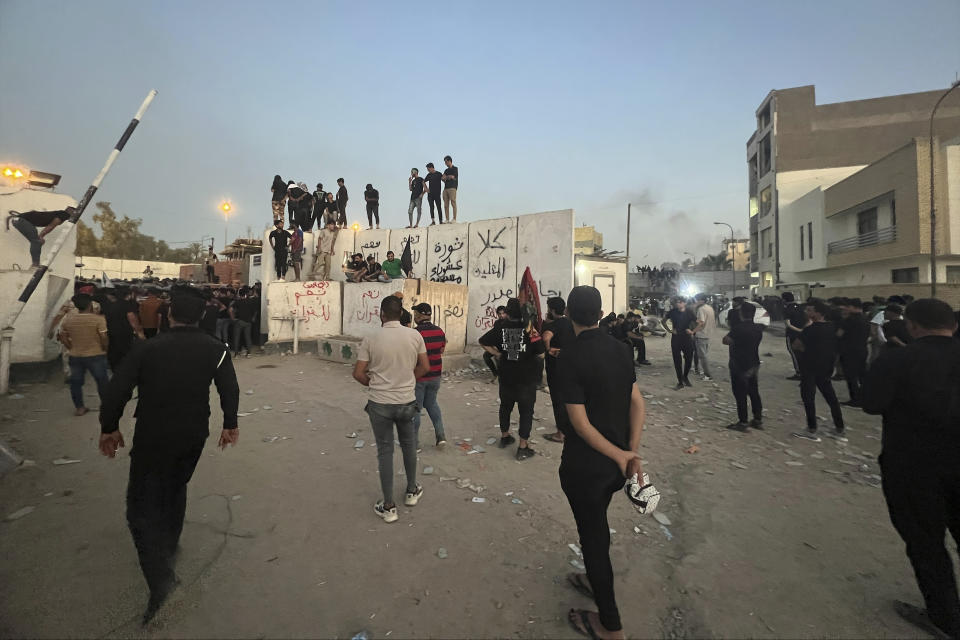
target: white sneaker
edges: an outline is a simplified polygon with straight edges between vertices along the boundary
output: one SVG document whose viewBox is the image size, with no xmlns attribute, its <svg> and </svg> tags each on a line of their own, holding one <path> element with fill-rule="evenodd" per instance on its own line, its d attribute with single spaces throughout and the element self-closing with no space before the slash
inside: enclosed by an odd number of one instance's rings
<svg viewBox="0 0 960 640">
<path fill-rule="evenodd" d="M 374 509 L 376 514 L 382 518 L 385 522 L 390 523 L 394 522 L 398 520 L 398 514 L 395 506 L 389 509 L 385 509 L 383 500 L 380 500 L 375 503 Z"/>
<path fill-rule="evenodd" d="M 405 506 L 416 506 L 423 494 L 423 490 L 422 486 L 418 484 L 416 491 L 412 493 L 408 492 L 405 495 Z"/>
<path fill-rule="evenodd" d="M 702 381 L 712 381 L 712 377 L 704 375 L 703 377 L 702 375 Z"/>
<path fill-rule="evenodd" d="M 285 282 L 285 279 L 283 278 L 279 278 L 275 281 L 278 282 Z"/>
</svg>

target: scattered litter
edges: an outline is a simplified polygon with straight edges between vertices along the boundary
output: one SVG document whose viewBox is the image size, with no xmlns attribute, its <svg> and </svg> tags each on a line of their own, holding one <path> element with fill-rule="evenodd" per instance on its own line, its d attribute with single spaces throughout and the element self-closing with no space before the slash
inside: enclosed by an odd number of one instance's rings
<svg viewBox="0 0 960 640">
<path fill-rule="evenodd" d="M 312 419 L 306 419 L 306 423 L 312 423 Z"/>
<path fill-rule="evenodd" d="M 351 640 L 369 640 L 369 636 L 368 632 L 364 631 L 361 631 L 351 638 Z"/>
<path fill-rule="evenodd" d="M 49 497 L 53 495 L 53 492 L 48 492 L 44 494 L 44 497 Z"/>
<path fill-rule="evenodd" d="M 356 432 L 352 432 L 352 433 L 346 435 L 347 438 L 356 438 L 358 434 Z"/>
<path fill-rule="evenodd" d="M 365 445 L 365 441 L 361 439 L 355 442 L 354 447 L 355 449 L 359 449 L 363 447 Z"/>
<path fill-rule="evenodd" d="M 431 466 L 425 466 L 422 471 L 423 475 L 432 475 L 434 472 L 434 468 Z"/>
<path fill-rule="evenodd" d="M 29 514 L 35 510 L 35 506 L 26 506 L 6 516 L 5 520 L 10 521 L 16 520 L 25 516 Z"/>
<path fill-rule="evenodd" d="M 664 525 L 661 524 L 660 527 L 663 532 L 669 542 L 673 539 L 673 536 L 669 529 Z"/>
<path fill-rule="evenodd" d="M 281 413 L 291 413 L 294 411 L 291 409 L 283 409 L 282 408 Z"/>
<path fill-rule="evenodd" d="M 245 392 L 247 396 L 248 395 L 252 395 L 254 394 L 254 390 L 253 389 L 249 389 Z"/>
<path fill-rule="evenodd" d="M 279 439 L 279 436 L 267 436 L 262 438 L 262 441 L 266 443 L 270 443 L 274 442 Z"/>
<path fill-rule="evenodd" d="M 273 562 L 275 561 L 280 557 L 278 556 L 274 556 L 266 560 L 267 563 Z"/>
<path fill-rule="evenodd" d="M 515 492 L 513 491 L 508 491 L 510 492 L 506 492 L 504 495 L 508 497 L 511 496 L 513 496 Z"/>
<path fill-rule="evenodd" d="M 464 488 L 468 487 L 471 483 L 470 479 L 468 478 L 460 478 L 458 479 L 457 479 L 456 483 L 459 488 Z"/>
<path fill-rule="evenodd" d="M 790 449 L 786 449 L 785 448 L 784 453 L 792 457 L 796 457 L 798 458 L 803 456 L 799 453 Z"/>
<path fill-rule="evenodd" d="M 479 446 L 474 446 L 473 452 L 483 453 L 486 451 L 483 447 Z"/>
<path fill-rule="evenodd" d="M 31 467 L 36 466 L 36 462 L 33 460 L 28 459 L 24 459 L 19 466 L 22 467 Z"/>
<path fill-rule="evenodd" d="M 10 394 L 8 397 L 11 399 L 16 400 L 23 399 L 25 395 L 17 393 L 13 393 L 15 394 Z"/>
<path fill-rule="evenodd" d="M 824 469 L 823 472 L 833 475 L 842 475 L 845 473 L 844 472 L 836 470 L 834 470 Z"/>
<path fill-rule="evenodd" d="M 296 400 L 292 400 L 288 401 L 284 401 L 284 404 L 292 404 L 296 403 Z"/>
<path fill-rule="evenodd" d="M 809 455 L 811 458 L 820 460 L 825 459 L 825 455 L 821 452 L 817 452 Z"/>
<path fill-rule="evenodd" d="M 577 560 L 572 560 L 568 563 L 575 568 L 581 571 L 585 571 L 585 567 L 583 563 L 581 561 Z"/>
<path fill-rule="evenodd" d="M 72 464 L 82 462 L 78 459 L 71 459 L 64 457 L 62 457 L 57 459 L 53 460 L 53 464 L 58 466 L 63 465 Z"/>
<path fill-rule="evenodd" d="M 474 503 L 485 503 L 485 498 L 476 496 L 475 495 L 472 499 L 473 504 Z"/>
<path fill-rule="evenodd" d="M 480 453 L 481 452 L 476 449 L 471 449 L 465 453 L 468 455 Z"/>
<path fill-rule="evenodd" d="M 611 528 L 609 528 L 609 533 L 611 534 L 615 534 L 618 532 L 615 529 Z"/>
<path fill-rule="evenodd" d="M 808 542 L 804 541 L 803 544 L 811 549 L 816 550 L 818 550 L 818 547 Z"/>
<path fill-rule="evenodd" d="M 239 417 L 247 417 L 253 414 L 250 413 L 248 412 L 238 412 L 237 415 Z"/>
<path fill-rule="evenodd" d="M 804 466 L 804 463 L 799 461 L 791 460 L 787 460 L 789 461 L 785 461 L 785 464 L 789 466 Z"/>
<path fill-rule="evenodd" d="M 523 504 L 523 501 L 517 498 L 512 498 L 511 502 L 514 504 Z"/>
<path fill-rule="evenodd" d="M 270 405 L 263 405 L 262 409 L 263 408 L 265 410 L 272 410 L 272 406 Z"/>
<path fill-rule="evenodd" d="M 497 439 L 496 437 L 491 437 L 487 439 L 486 443 L 487 445 L 491 445 L 496 443 Z"/>
<path fill-rule="evenodd" d="M 731 465 L 736 468 L 744 470 L 748 469 L 748 467 L 742 464 L 735 462 L 731 462 Z"/>
<path fill-rule="evenodd" d="M 582 558 L 582 551 L 578 545 L 574 543 L 568 543 L 568 547 L 578 558 Z"/>
<path fill-rule="evenodd" d="M 657 522 L 663 525 L 670 526 L 672 523 L 668 516 L 663 513 L 659 511 L 654 511 L 652 515 Z"/>
<path fill-rule="evenodd" d="M 694 454 L 698 452 L 700 448 L 696 445 L 692 445 L 683 451 L 687 454 Z"/>
<path fill-rule="evenodd" d="M 437 555 L 440 559 L 444 559 L 448 558 L 448 553 L 446 549 L 442 547 L 437 550 Z"/>
<path fill-rule="evenodd" d="M 242 498 L 242 494 L 238 494 L 236 495 L 231 496 L 231 500 L 234 501 L 240 500 Z"/>
</svg>

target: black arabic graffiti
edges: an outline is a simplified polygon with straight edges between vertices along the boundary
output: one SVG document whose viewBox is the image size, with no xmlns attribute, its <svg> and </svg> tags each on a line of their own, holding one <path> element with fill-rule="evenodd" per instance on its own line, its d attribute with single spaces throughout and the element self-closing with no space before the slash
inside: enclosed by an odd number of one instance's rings
<svg viewBox="0 0 960 640">
<path fill-rule="evenodd" d="M 436 282 L 451 282 L 462 284 L 464 276 L 458 273 L 464 269 L 462 257 L 454 257 L 464 249 L 464 243 L 458 237 L 450 244 L 435 243 L 433 250 L 437 261 L 430 270 L 429 280 Z"/>
<path fill-rule="evenodd" d="M 464 248 L 464 243 L 457 238 L 455 238 L 454 243 L 449 245 L 443 245 L 440 243 L 436 243 L 434 249 L 434 254 L 442 254 L 436 259 L 440 262 L 448 261 L 452 259 L 454 252 L 459 251 Z"/>
<path fill-rule="evenodd" d="M 542 296 L 546 298 L 555 297 L 560 297 L 563 295 L 560 291 L 549 289 L 544 289 L 542 281 L 538 281 L 538 290 Z"/>
<path fill-rule="evenodd" d="M 378 241 L 369 241 L 360 246 L 363 249 L 370 249 L 377 248 L 382 244 Z"/>
<path fill-rule="evenodd" d="M 474 270 L 474 275 L 484 279 L 490 278 L 503 279 L 506 271 L 506 257 L 500 257 L 495 263 L 488 260 L 486 266 L 477 266 Z"/>
<path fill-rule="evenodd" d="M 491 230 L 487 229 L 486 234 L 486 238 L 478 231 L 478 236 L 483 243 L 483 247 L 477 256 L 482 256 L 487 249 L 497 249 L 506 250 L 505 246 L 499 243 L 499 238 L 506 230 L 506 226 L 503 226 L 492 239 L 490 238 Z"/>
<path fill-rule="evenodd" d="M 504 298 L 508 298 L 512 297 L 514 293 L 512 289 L 507 289 L 505 290 L 501 288 L 498 294 L 493 292 L 488 293 L 488 298 L 480 306 L 488 305 L 496 301 Z"/>
</svg>

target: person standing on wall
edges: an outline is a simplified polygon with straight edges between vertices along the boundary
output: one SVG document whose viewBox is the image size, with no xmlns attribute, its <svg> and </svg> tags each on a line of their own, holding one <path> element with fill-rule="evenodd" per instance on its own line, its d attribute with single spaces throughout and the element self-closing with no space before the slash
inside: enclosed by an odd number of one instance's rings
<svg viewBox="0 0 960 640">
<path fill-rule="evenodd" d="M 292 222 L 289 229 L 290 237 L 289 249 L 290 255 L 290 261 L 294 269 L 295 275 L 295 281 L 299 281 L 301 276 L 301 269 L 304 250 L 304 239 L 303 232 L 300 228 L 298 222 Z"/>
<path fill-rule="evenodd" d="M 400 442 L 407 485 L 404 504 L 411 507 L 417 505 L 423 494 L 423 487 L 416 481 L 417 463 L 417 444 L 413 419 L 417 411 L 416 380 L 430 371 L 430 365 L 423 337 L 416 330 L 401 326 L 402 301 L 394 295 L 383 298 L 380 307 L 381 331 L 364 338 L 358 350 L 358 358 L 353 371 L 353 379 L 370 389 L 369 400 L 365 408 L 370 420 L 377 446 L 378 468 L 383 498 L 375 503 L 374 512 L 387 523 L 396 522 L 398 515 L 393 495 L 393 455 L 395 438 Z"/>
<path fill-rule="evenodd" d="M 218 258 L 213 250 L 213 246 L 208 246 L 208 253 L 205 258 L 204 262 L 207 280 L 208 283 L 214 283 L 215 279 L 215 270 L 214 265 L 218 262 Z M 280 219 L 282 225 L 282 216 Z"/>
<path fill-rule="evenodd" d="M 271 203 L 272 207 L 273 221 L 280 220 L 282 225 L 284 218 L 284 208 L 287 197 L 287 185 L 282 179 L 280 175 L 275 175 L 271 188 L 272 196 Z"/>
<path fill-rule="evenodd" d="M 217 385 L 223 417 L 223 425 L 218 446 L 236 445 L 239 436 L 237 420 L 239 387 L 227 346 L 203 332 L 198 325 L 205 304 L 198 289 L 181 286 L 173 292 L 170 314 L 171 330 L 140 345 L 129 354 L 106 387 L 100 413 L 99 451 L 106 456 L 114 459 L 119 448 L 126 445 L 118 425 L 135 387 L 138 391 L 135 431 L 130 456 L 129 479 L 126 500 L 126 517 L 150 594 L 142 624 L 149 623 L 177 584 L 174 566 L 183 525 L 187 498 L 187 487 L 209 436 L 210 383 Z"/>
<path fill-rule="evenodd" d="M 349 199 L 347 189 L 343 178 L 338 178 L 337 180 L 338 188 L 336 196 L 336 202 L 338 214 L 338 223 L 343 227 L 347 227 L 347 220 L 348 220 L 346 211 L 348 199 Z"/>
<path fill-rule="evenodd" d="M 379 214 L 379 191 L 373 188 L 372 184 L 367 184 L 364 192 L 364 196 L 366 203 L 366 210 L 368 221 L 368 230 L 373 229 L 374 219 L 376 220 L 376 228 L 380 229 Z"/>
<path fill-rule="evenodd" d="M 268 238 L 270 245 L 274 252 L 274 259 L 276 272 L 278 281 L 283 282 L 287 271 L 288 245 L 292 235 L 287 231 L 283 229 L 283 224 L 281 220 L 276 220 L 274 230 L 270 233 Z"/>
<path fill-rule="evenodd" d="M 427 174 L 424 179 L 428 188 L 428 192 L 427 196 L 431 218 L 431 225 L 435 225 L 434 212 L 434 206 L 436 206 L 436 215 L 442 225 L 444 221 L 443 212 L 441 204 L 441 199 L 443 180 L 443 175 L 434 169 L 434 163 L 426 163 Z"/>
<path fill-rule="evenodd" d="M 320 280 L 325 281 L 330 279 L 332 259 L 335 250 L 335 246 L 338 233 L 338 228 L 334 219 L 328 218 L 324 229 L 320 231 L 318 235 L 316 261 L 319 267 L 319 272 Z M 315 267 L 314 271 L 315 275 L 317 271 Z"/>
<path fill-rule="evenodd" d="M 313 194 L 313 204 L 314 218 L 316 222 L 319 230 L 326 227 L 327 219 L 326 207 L 327 203 L 327 192 L 323 190 L 323 183 L 317 183 L 316 188 Z"/>
<path fill-rule="evenodd" d="M 412 168 L 410 177 L 408 180 L 408 187 L 411 194 L 408 209 L 408 214 L 409 224 L 407 228 L 417 228 L 421 219 L 422 213 L 422 203 L 424 192 L 424 179 L 419 176 L 418 168 Z M 413 219 L 413 212 L 416 207 L 417 213 L 416 223 Z"/>
<path fill-rule="evenodd" d="M 448 155 L 443 158 L 447 168 L 444 170 L 442 179 L 444 184 L 443 195 L 444 209 L 447 223 L 451 222 L 450 210 L 452 206 L 453 215 L 452 222 L 456 222 L 457 218 L 457 200 L 458 178 L 458 168 L 453 165 L 452 157 Z"/>
</svg>

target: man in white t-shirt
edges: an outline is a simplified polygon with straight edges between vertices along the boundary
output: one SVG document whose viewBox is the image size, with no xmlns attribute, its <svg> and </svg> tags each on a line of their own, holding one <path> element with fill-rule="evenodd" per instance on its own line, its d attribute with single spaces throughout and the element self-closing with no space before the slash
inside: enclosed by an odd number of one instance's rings
<svg viewBox="0 0 960 640">
<path fill-rule="evenodd" d="M 716 331 L 716 321 L 714 309 L 707 302 L 707 296 L 701 293 L 696 295 L 696 311 L 697 323 L 694 332 L 694 341 L 697 356 L 703 376 L 703 380 L 708 381 L 712 380 L 709 367 L 708 356 L 709 344 Z"/>
<path fill-rule="evenodd" d="M 405 506 L 416 506 L 424 490 L 416 481 L 417 443 L 413 421 L 417 408 L 415 391 L 416 379 L 426 374 L 430 368 L 424 340 L 418 331 L 401 325 L 402 301 L 393 295 L 384 298 L 380 307 L 381 331 L 363 340 L 358 351 L 358 359 L 353 372 L 353 378 L 371 390 L 365 409 L 369 416 L 378 451 L 378 465 L 383 498 L 375 503 L 374 510 L 386 522 L 394 522 L 399 518 L 393 496 L 394 424 L 401 448 L 407 481 Z"/>
</svg>

